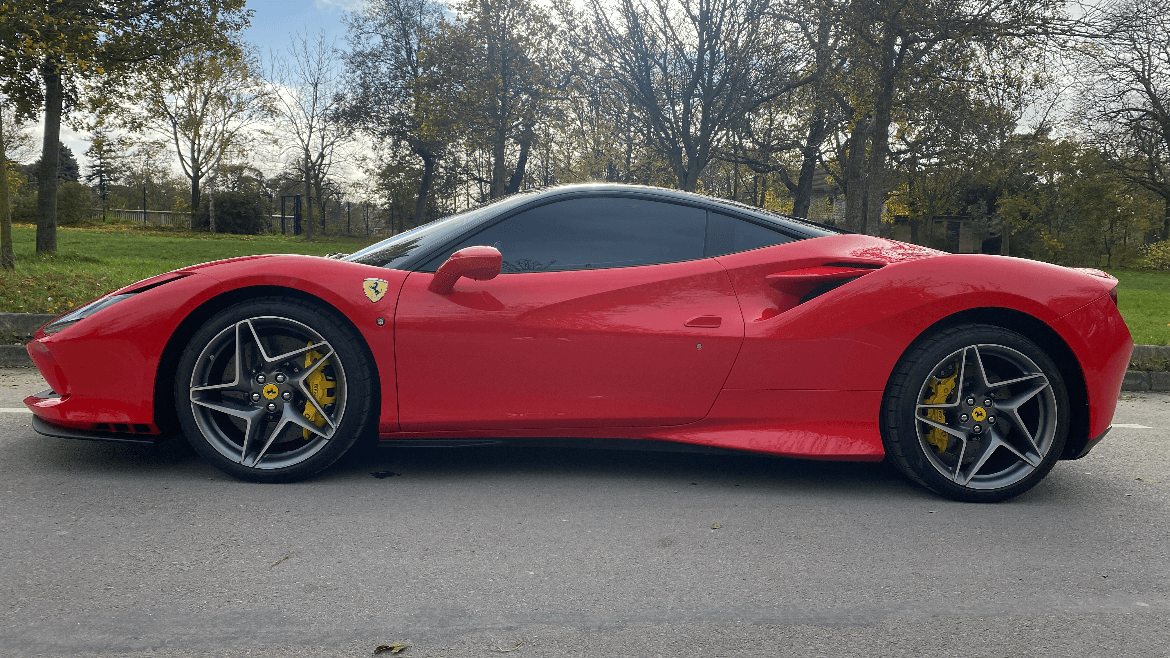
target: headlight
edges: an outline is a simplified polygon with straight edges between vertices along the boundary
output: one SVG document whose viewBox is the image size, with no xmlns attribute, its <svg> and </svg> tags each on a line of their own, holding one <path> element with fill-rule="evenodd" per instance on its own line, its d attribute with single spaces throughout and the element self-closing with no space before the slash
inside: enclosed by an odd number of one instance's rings
<svg viewBox="0 0 1170 658">
<path fill-rule="evenodd" d="M 119 294 L 107 296 L 91 302 L 60 317 L 44 327 L 43 331 L 47 335 L 52 335 L 101 310 L 113 305 L 118 302 L 133 296 L 136 292 Z"/>
</svg>

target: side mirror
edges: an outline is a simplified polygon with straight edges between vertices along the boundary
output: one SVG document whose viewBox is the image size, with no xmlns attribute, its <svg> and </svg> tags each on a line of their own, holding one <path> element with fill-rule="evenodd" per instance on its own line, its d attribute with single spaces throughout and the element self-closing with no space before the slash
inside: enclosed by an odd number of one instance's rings
<svg viewBox="0 0 1170 658">
<path fill-rule="evenodd" d="M 438 269 L 428 289 L 432 292 L 442 295 L 450 295 L 458 278 L 465 277 L 475 280 L 491 280 L 500 273 L 502 265 L 502 254 L 496 249 L 489 246 L 470 246 L 453 253 Z"/>
</svg>

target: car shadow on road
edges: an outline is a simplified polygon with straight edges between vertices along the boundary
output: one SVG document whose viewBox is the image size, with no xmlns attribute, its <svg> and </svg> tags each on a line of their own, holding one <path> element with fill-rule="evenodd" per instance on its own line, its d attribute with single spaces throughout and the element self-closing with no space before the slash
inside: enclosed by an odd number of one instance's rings
<svg viewBox="0 0 1170 658">
<path fill-rule="evenodd" d="M 603 442 L 564 445 L 550 439 L 550 445 L 502 445 L 440 448 L 383 446 L 369 449 L 343 461 L 322 475 L 318 479 L 367 478 L 371 481 L 425 478 L 433 481 L 506 480 L 516 478 L 553 482 L 592 480 L 598 484 L 631 481 L 668 486 L 716 485 L 720 487 L 763 490 L 823 491 L 864 496 L 886 491 L 919 498 L 918 488 L 908 482 L 892 467 L 882 462 L 849 462 L 805 460 L 734 451 L 694 452 L 683 446 L 677 450 L 658 444 L 645 451 L 631 441 L 607 445 Z"/>
<path fill-rule="evenodd" d="M 510 444 L 438 448 L 426 447 L 369 447 L 350 454 L 309 482 L 352 485 L 370 488 L 392 486 L 396 482 L 421 480 L 440 486 L 452 483 L 501 485 L 523 479 L 525 486 L 554 487 L 566 482 L 595 486 L 637 483 L 654 488 L 710 486 L 748 492 L 858 498 L 877 496 L 899 500 L 939 500 L 935 495 L 907 481 L 895 468 L 884 462 L 851 462 L 804 460 L 735 451 L 693 452 L 686 446 L 647 444 L 649 451 L 630 441 L 617 443 L 587 442 L 581 446 L 549 439 L 550 446 L 527 440 L 526 445 Z M 33 441 L 4 442 L 0 456 L 6 470 L 13 468 L 57 475 L 125 478 L 129 481 L 231 479 L 200 459 L 184 439 L 178 436 L 153 445 L 77 441 L 37 436 Z M 1059 470 L 1048 481 L 1016 500 L 1040 502 L 1056 494 L 1067 503 L 1076 496 L 1076 486 L 1063 486 Z"/>
</svg>

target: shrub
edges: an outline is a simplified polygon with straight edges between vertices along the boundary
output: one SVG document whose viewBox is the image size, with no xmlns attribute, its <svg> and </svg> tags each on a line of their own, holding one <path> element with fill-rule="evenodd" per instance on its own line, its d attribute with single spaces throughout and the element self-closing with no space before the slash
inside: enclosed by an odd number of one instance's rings
<svg viewBox="0 0 1170 658">
<path fill-rule="evenodd" d="M 1142 251 L 1142 265 L 1151 269 L 1166 270 L 1170 270 L 1170 240 L 1163 240 L 1146 246 Z"/>
<path fill-rule="evenodd" d="M 271 224 L 271 212 L 266 198 L 261 195 L 238 192 L 221 192 L 214 195 L 217 232 L 250 235 L 260 234 L 268 231 Z M 205 194 L 201 200 L 199 207 L 192 217 L 192 229 L 198 231 L 210 231 L 210 195 Z"/>
<path fill-rule="evenodd" d="M 57 224 L 62 227 L 90 221 L 94 202 L 92 189 L 82 184 L 72 181 L 59 181 L 57 196 Z M 36 224 L 38 220 L 37 192 L 23 194 L 15 199 L 12 209 L 12 222 L 22 224 Z"/>
<path fill-rule="evenodd" d="M 88 187 L 75 181 L 61 181 L 58 188 L 57 205 L 57 217 L 58 225 L 65 226 L 86 222 L 91 219 L 94 197 L 93 191 Z"/>
</svg>

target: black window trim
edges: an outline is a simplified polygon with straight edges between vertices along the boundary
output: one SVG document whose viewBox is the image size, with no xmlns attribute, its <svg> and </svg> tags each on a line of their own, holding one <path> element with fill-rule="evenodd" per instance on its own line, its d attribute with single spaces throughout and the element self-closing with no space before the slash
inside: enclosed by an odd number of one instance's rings
<svg viewBox="0 0 1170 658">
<path fill-rule="evenodd" d="M 630 198 L 661 202 L 702 210 L 708 213 L 714 212 L 755 224 L 782 234 L 797 241 L 821 236 L 802 232 L 796 219 L 791 226 L 779 223 L 789 218 L 778 214 L 774 220 L 756 216 L 735 206 L 721 204 L 717 202 L 697 203 L 690 199 L 681 199 L 670 194 L 657 193 L 653 190 L 600 190 L 574 190 L 535 199 L 476 225 L 453 239 L 424 253 L 409 259 L 399 269 L 410 272 L 432 272 L 421 269 L 440 253 L 460 243 L 472 235 L 482 232 L 519 214 L 548 204 L 582 198 Z M 702 260 L 716 256 L 704 256 L 696 260 Z M 692 262 L 688 261 L 671 261 L 676 262 Z"/>
</svg>

